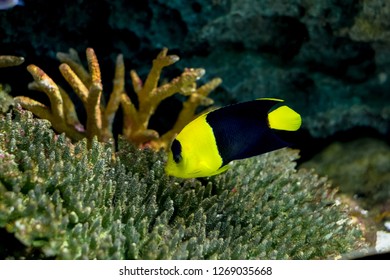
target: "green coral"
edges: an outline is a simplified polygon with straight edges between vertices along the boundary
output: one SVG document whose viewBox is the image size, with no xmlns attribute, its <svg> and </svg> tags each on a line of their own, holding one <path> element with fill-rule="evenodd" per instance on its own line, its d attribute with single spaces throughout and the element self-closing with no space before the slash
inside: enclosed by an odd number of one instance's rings
<svg viewBox="0 0 390 280">
<path fill-rule="evenodd" d="M 14 106 L 14 101 L 12 97 L 9 94 L 11 90 L 11 88 L 10 86 L 6 84 L 7 85 L 0 84 L 0 113 L 6 113 L 13 104 Z"/>
<path fill-rule="evenodd" d="M 0 242 L 0 258 L 113 259 L 312 259 L 335 258 L 362 245 L 361 234 L 357 224 L 353 224 L 346 206 L 336 202 L 335 195 L 326 179 L 307 171 L 296 171 L 294 161 L 298 156 L 297 151 L 287 149 L 234 163 L 233 167 L 224 174 L 207 179 L 181 180 L 166 176 L 163 171 L 164 153 L 138 149 L 124 141 L 119 142 L 119 151 L 113 156 L 110 145 L 93 141 L 89 150 L 85 140 L 73 145 L 63 134 L 58 136 L 51 130 L 49 121 L 33 119 L 30 112 L 17 108 L 14 112 L 0 117 Z M 5 243 L 5 239 L 13 241 Z"/>
</svg>

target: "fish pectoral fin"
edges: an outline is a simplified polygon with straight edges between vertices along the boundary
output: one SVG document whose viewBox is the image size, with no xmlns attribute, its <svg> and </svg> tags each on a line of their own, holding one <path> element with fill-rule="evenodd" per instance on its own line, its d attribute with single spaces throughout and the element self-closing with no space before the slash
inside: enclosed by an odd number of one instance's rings
<svg viewBox="0 0 390 280">
<path fill-rule="evenodd" d="M 216 170 L 214 166 L 210 166 L 210 163 L 209 163 L 205 161 L 201 161 L 200 163 L 199 161 L 199 169 L 201 170 L 200 174 L 196 174 L 197 176 L 202 177 L 207 177 L 216 175 L 221 173 L 228 169 L 229 167 L 228 165 L 224 166 L 221 167 Z"/>
<path fill-rule="evenodd" d="M 228 164 L 224 166 L 223 166 L 217 170 L 218 173 L 217 174 L 227 171 L 230 167 L 230 165 Z"/>
<path fill-rule="evenodd" d="M 212 176 L 217 175 L 226 171 L 230 168 L 230 165 L 228 164 L 226 165 L 221 167 L 210 176 Z"/>
</svg>

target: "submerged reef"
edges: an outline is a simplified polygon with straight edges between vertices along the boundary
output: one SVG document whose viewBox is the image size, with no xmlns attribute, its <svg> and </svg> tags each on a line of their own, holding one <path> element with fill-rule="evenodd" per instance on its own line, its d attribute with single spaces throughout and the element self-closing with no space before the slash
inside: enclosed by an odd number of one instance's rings
<svg viewBox="0 0 390 280">
<path fill-rule="evenodd" d="M 113 138 L 113 125 L 115 114 L 121 104 L 123 112 L 123 137 L 138 146 L 148 145 L 156 149 L 167 148 L 177 133 L 190 121 L 194 118 L 198 105 L 210 105 L 214 102 L 206 96 L 222 82 L 218 77 L 198 88 L 195 81 L 205 74 L 204 69 L 198 69 L 186 68 L 182 74 L 170 82 L 159 86 L 159 81 L 162 69 L 178 61 L 179 57 L 175 55 L 167 55 L 168 49 L 164 48 L 153 61 L 153 65 L 144 83 L 134 69 L 130 73 L 134 90 L 137 95 L 137 108 L 125 91 L 125 69 L 123 55 L 118 55 L 116 61 L 116 68 L 112 92 L 106 105 L 101 103 L 104 99 L 100 68 L 97 58 L 93 49 L 89 47 L 86 51 L 89 72 L 84 68 L 77 53 L 74 49 L 70 49 L 69 53 L 58 53 L 57 57 L 62 63 L 59 68 L 62 75 L 82 102 L 87 116 L 86 129 L 80 122 L 73 102 L 66 91 L 55 83 L 44 71 L 35 65 L 30 65 L 26 68 L 31 74 L 35 81 L 29 84 L 30 89 L 44 92 L 50 100 L 50 107 L 26 96 L 18 96 L 14 100 L 41 118 L 49 120 L 56 131 L 60 133 L 64 132 L 69 137 L 75 140 L 80 140 L 85 137 L 90 141 L 96 136 L 99 141 L 106 142 Z M 189 98 L 184 102 L 183 107 L 173 128 L 160 137 L 157 131 L 148 128 L 149 121 L 161 101 L 175 94 L 179 93 Z"/>
<path fill-rule="evenodd" d="M 390 147 L 383 141 L 372 138 L 365 138 L 347 142 L 337 142 L 333 143 L 327 147 L 320 153 L 310 160 L 302 164 L 300 168 L 314 169 L 319 174 L 328 176 L 333 185 L 338 186 L 345 200 L 348 200 L 348 204 L 353 208 L 357 218 L 363 221 L 365 225 L 365 234 L 366 238 L 372 245 L 378 243 L 377 232 L 385 228 L 390 218 Z M 386 246 L 389 247 L 388 241 Z"/>
<path fill-rule="evenodd" d="M 387 140 L 390 130 L 390 96 L 388 92 L 390 81 L 390 4 L 383 0 L 342 1 L 284 0 L 213 0 L 166 1 L 80 0 L 72 4 L 65 0 L 50 1 L 36 0 L 3 12 L 0 18 L 0 53 L 17 55 L 0 57 L 0 258 L 15 259 L 310 259 L 337 258 L 357 249 L 377 243 L 384 229 L 389 236 L 389 212 L 388 141 L 356 140 L 368 136 Z M 301 148 L 302 162 L 317 153 L 310 162 L 296 167 L 298 151 L 286 149 L 234 163 L 228 172 L 211 178 L 183 180 L 166 176 L 163 171 L 165 157 L 164 150 L 178 131 L 200 112 L 198 105 L 225 105 L 263 97 L 277 97 L 285 100 L 303 117 L 303 128 L 295 147 Z M 29 73 L 14 67 L 25 60 L 34 81 L 26 88 L 31 79 Z M 86 51 L 88 67 L 84 66 L 78 54 Z M 343 137 L 356 141 L 349 143 L 330 143 Z M 125 64 L 137 70 L 126 74 Z M 213 89 L 216 93 L 211 100 L 208 95 Z M 52 51 L 68 49 L 68 54 Z M 329 144 L 329 148 L 320 153 L 320 149 Z M 36 120 L 28 110 L 41 118 Z M 176 55 L 168 54 L 166 46 Z M 51 13 L 42 13 L 43 7 Z"/>
<path fill-rule="evenodd" d="M 8 242 L 0 242 L 0 258 L 13 259 L 221 259 L 314 259 L 337 258 L 343 254 L 363 246 L 362 232 L 358 223 L 351 217 L 349 208 L 338 200 L 328 181 L 308 171 L 295 169 L 298 154 L 296 150 L 285 149 L 246 160 L 235 162 L 230 170 L 219 176 L 197 180 L 181 180 L 166 176 L 163 169 L 165 159 L 162 151 L 157 153 L 149 149 L 138 149 L 126 141 L 119 141 L 119 149 L 114 159 L 112 147 L 109 143 L 100 143 L 94 137 L 88 150 L 86 139 L 74 144 L 64 134 L 56 135 L 50 128 L 51 124 L 46 120 L 34 119 L 31 113 L 17 106 L 14 110 L 6 115 L 0 115 L 0 239 Z"/>
</svg>

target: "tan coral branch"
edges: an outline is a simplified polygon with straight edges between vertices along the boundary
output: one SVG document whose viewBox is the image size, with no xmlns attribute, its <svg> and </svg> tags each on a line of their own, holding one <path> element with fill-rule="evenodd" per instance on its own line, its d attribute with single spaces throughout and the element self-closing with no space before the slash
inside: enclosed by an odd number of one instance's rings
<svg viewBox="0 0 390 280">
<path fill-rule="evenodd" d="M 82 101 L 84 106 L 86 107 L 87 106 L 89 91 L 88 89 L 83 82 L 72 69 L 68 64 L 62 63 L 59 67 L 59 69 L 61 73 L 65 79 L 72 88 L 73 90 L 81 100 Z"/>
<path fill-rule="evenodd" d="M 133 89 L 138 96 L 143 87 L 143 83 L 141 79 L 138 75 L 136 71 L 135 70 L 131 70 L 130 72 L 130 76 L 132 81 Z"/>
<path fill-rule="evenodd" d="M 133 134 L 133 128 L 134 124 L 139 122 L 138 117 L 137 110 L 126 93 L 122 93 L 124 94 L 121 94 L 121 105 L 123 112 L 123 130 L 122 132 L 125 138 L 129 140 L 131 139 L 131 135 Z"/>
<path fill-rule="evenodd" d="M 121 97 L 125 90 L 125 68 L 124 64 L 123 55 L 121 54 L 117 56 L 116 63 L 115 74 L 113 82 L 113 89 L 103 115 L 102 122 L 102 132 L 101 137 L 103 141 L 105 141 L 113 137 L 112 132 L 112 128 L 115 114 L 119 107 L 121 101 Z"/>
<path fill-rule="evenodd" d="M 91 85 L 91 77 L 87 70 L 86 70 L 82 64 L 78 54 L 76 50 L 72 48 L 70 48 L 68 53 L 64 53 L 60 52 L 57 53 L 57 57 L 59 61 L 68 65 L 82 82 L 82 83 L 88 87 Z"/>
<path fill-rule="evenodd" d="M 99 140 L 100 138 L 100 133 L 102 124 L 101 123 L 101 114 L 100 101 L 102 92 L 102 88 L 100 84 L 93 83 L 91 87 L 90 88 L 88 99 L 87 114 L 87 126 L 86 124 L 87 132 L 87 138 L 92 140 L 94 136 L 97 136 Z"/>
<path fill-rule="evenodd" d="M 58 87 L 50 77 L 41 69 L 32 64 L 27 67 L 27 69 L 33 77 L 39 88 L 49 97 L 51 106 L 51 112 L 56 122 L 64 122 L 65 118 L 64 117 L 63 107 L 63 103 L 60 92 Z"/>
<path fill-rule="evenodd" d="M 92 48 L 88 48 L 86 51 L 87 60 L 92 83 L 89 89 L 89 91 L 86 110 L 87 110 L 87 138 L 91 139 L 96 136 L 100 139 L 100 135 L 102 126 L 102 109 L 100 106 L 101 97 L 103 88 L 102 88 L 100 67 L 96 56 L 94 51 Z"/>
<path fill-rule="evenodd" d="M 28 97 L 23 96 L 19 96 L 14 98 L 15 101 L 20 104 L 23 108 L 28 110 L 30 111 L 37 116 L 42 119 L 45 119 L 49 121 L 55 125 L 55 121 L 51 112 L 49 108 L 43 104 L 39 102 Z"/>
<path fill-rule="evenodd" d="M 152 90 L 147 96 L 146 98 L 139 99 L 139 109 L 138 111 L 140 124 L 140 129 L 146 129 L 149 122 L 150 118 L 154 113 L 161 101 L 175 94 L 176 93 L 180 93 L 184 95 L 188 95 L 194 92 L 196 88 L 195 81 L 199 79 L 204 73 L 204 69 L 185 69 L 185 71 L 178 77 L 174 79 L 170 82 Z"/>
<path fill-rule="evenodd" d="M 84 137 L 82 126 L 78 120 L 74 106 L 72 102 L 65 92 L 57 86 L 55 82 L 41 69 L 34 65 L 30 65 L 26 68 L 34 78 L 34 82 L 29 84 L 29 88 L 35 90 L 42 91 L 49 97 L 50 103 L 50 108 L 30 98 L 22 96 L 16 97 L 14 98 L 24 108 L 29 110 L 39 117 L 49 120 L 55 130 L 61 133 L 64 132 L 73 139 L 80 140 Z"/>
<path fill-rule="evenodd" d="M 192 93 L 188 99 L 183 103 L 183 107 L 178 116 L 176 122 L 172 128 L 158 139 L 154 141 L 150 145 L 156 149 L 167 149 L 171 142 L 174 138 L 184 127 L 186 125 L 196 117 L 196 109 L 200 106 L 209 106 L 213 104 L 213 100 L 207 97 L 210 93 L 222 83 L 222 79 L 218 78 L 214 78 L 214 79 L 197 89 L 195 93 Z M 204 111 L 201 113 L 205 113 Z"/>
<path fill-rule="evenodd" d="M 153 60 L 153 64 L 148 76 L 147 77 L 144 85 L 141 91 L 139 92 L 138 97 L 140 101 L 141 104 L 144 99 L 148 99 L 150 98 L 150 94 L 152 94 L 153 89 L 157 88 L 159 79 L 160 79 L 162 69 L 167 66 L 171 65 L 179 60 L 179 57 L 175 55 L 171 55 L 167 56 L 167 53 L 168 49 L 164 48 L 158 55 L 156 59 Z"/>
<path fill-rule="evenodd" d="M 197 89 L 196 81 L 204 75 L 204 69 L 186 68 L 180 76 L 175 78 L 170 82 L 160 86 L 158 84 L 162 69 L 178 61 L 179 57 L 175 55 L 167 55 L 168 50 L 164 48 L 153 61 L 153 64 L 144 84 L 134 69 L 130 73 L 134 90 L 138 98 L 138 111 L 127 96 L 122 96 L 122 105 L 124 113 L 124 126 L 123 133 L 125 138 L 142 146 L 146 144 L 158 149 L 163 148 L 167 148 L 174 135 L 186 124 L 193 118 L 196 107 L 206 100 L 211 101 L 205 96 L 222 81 L 217 79 L 210 83 L 202 89 L 202 88 Z M 149 120 L 162 100 L 163 100 L 177 93 L 179 93 L 185 96 L 191 96 L 180 115 L 173 129 L 160 138 L 157 132 L 152 130 L 148 129 Z"/>
<path fill-rule="evenodd" d="M 84 134 L 76 130 L 72 127 L 63 122 L 59 122 L 53 115 L 49 108 L 43 104 L 39 102 L 28 97 L 22 96 L 18 96 L 13 99 L 24 108 L 32 112 L 32 113 L 40 118 L 48 120 L 52 125 L 55 130 L 61 133 L 64 132 L 69 136 L 76 140 L 80 140 L 84 138 Z"/>
<path fill-rule="evenodd" d="M 95 53 L 93 49 L 91 48 L 87 48 L 86 53 L 87 60 L 89 69 L 89 72 L 91 76 L 91 80 L 92 84 L 100 84 L 100 88 L 101 86 L 101 73 L 98 61 Z"/>
<path fill-rule="evenodd" d="M 62 75 L 82 102 L 87 113 L 86 128 L 82 126 L 78 118 L 74 104 L 65 90 L 55 84 L 53 80 L 35 65 L 30 65 L 28 69 L 35 81 L 29 85 L 30 88 L 45 92 L 50 100 L 50 108 L 38 102 L 26 97 L 20 97 L 16 98 L 25 108 L 29 109 L 38 116 L 50 120 L 57 131 L 66 133 L 72 138 L 77 140 L 85 136 L 90 142 L 95 136 L 101 141 L 109 142 L 113 137 L 112 130 L 115 114 L 121 104 L 123 112 L 123 134 L 126 139 L 141 147 L 151 146 L 156 149 L 167 148 L 175 135 L 182 128 L 194 117 L 196 109 L 199 105 L 210 105 L 213 101 L 206 96 L 221 83 L 221 79 L 215 79 L 201 87 L 197 88 L 196 81 L 205 74 L 204 69 L 186 68 L 181 75 L 167 83 L 159 85 L 162 69 L 178 61 L 179 57 L 175 55 L 167 55 L 168 49 L 164 48 L 153 61 L 151 69 L 144 83 L 133 69 L 130 74 L 134 90 L 138 98 L 138 107 L 135 106 L 125 91 L 125 68 L 122 54 L 117 56 L 113 88 L 106 106 L 104 99 L 100 68 L 96 54 L 92 48 L 87 48 L 86 53 L 88 65 L 88 71 L 83 66 L 76 51 L 70 48 L 69 53 L 58 53 L 57 56 L 62 63 L 59 68 Z M 183 108 L 176 123 L 171 130 L 160 137 L 157 131 L 148 128 L 150 118 L 155 112 L 160 102 L 176 93 L 189 97 L 183 105 Z"/>
<path fill-rule="evenodd" d="M 86 51 L 89 70 L 89 74 L 81 64 L 77 52 L 70 49 L 69 54 L 59 53 L 58 58 L 67 63 L 62 63 L 59 67 L 60 72 L 76 94 L 81 100 L 86 110 L 87 116 L 86 131 L 78 119 L 74 105 L 69 96 L 64 90 L 56 85 L 49 76 L 44 73 L 41 69 L 34 65 L 29 65 L 28 70 L 32 75 L 36 83 L 31 83 L 31 88 L 37 89 L 46 93 L 50 99 L 50 115 L 46 114 L 46 118 L 50 119 L 57 131 L 62 132 L 66 131 L 71 135 L 77 135 L 74 138 L 80 139 L 80 135 L 84 132 L 89 140 L 96 136 L 100 138 L 102 130 L 102 109 L 100 105 L 102 93 L 101 73 L 98 61 L 93 49 L 89 48 Z M 43 116 L 45 111 L 43 107 L 29 99 L 22 99 L 19 101 L 27 101 L 21 104 L 36 111 L 37 115 Z"/>
<path fill-rule="evenodd" d="M 153 130 L 145 128 L 139 124 L 143 123 L 139 120 L 140 115 L 134 105 L 126 94 L 122 94 L 121 99 L 121 103 L 123 111 L 123 130 L 122 132 L 124 137 L 129 141 L 138 145 L 141 145 L 146 142 L 157 139 L 159 136 L 157 132 Z"/>
<path fill-rule="evenodd" d="M 81 132 L 85 132 L 84 126 L 79 121 L 75 107 L 72 101 L 69 96 L 64 89 L 59 86 L 60 93 L 63 100 L 63 104 L 64 112 L 67 124 L 73 127 L 78 131 Z"/>
<path fill-rule="evenodd" d="M 24 62 L 24 58 L 22 57 L 13 56 L 9 55 L 1 55 L 0 58 L 0 68 L 10 67 L 15 66 L 17 66 L 23 63 Z"/>
<path fill-rule="evenodd" d="M 222 83 L 222 79 L 216 78 L 197 89 L 197 91 L 190 96 L 187 101 L 183 102 L 183 108 L 179 114 L 178 120 L 172 128 L 171 133 L 175 133 L 181 132 L 182 128 L 196 117 L 196 109 L 200 106 L 209 106 L 213 104 L 213 100 L 207 97 L 210 93 L 212 91 Z"/>
</svg>

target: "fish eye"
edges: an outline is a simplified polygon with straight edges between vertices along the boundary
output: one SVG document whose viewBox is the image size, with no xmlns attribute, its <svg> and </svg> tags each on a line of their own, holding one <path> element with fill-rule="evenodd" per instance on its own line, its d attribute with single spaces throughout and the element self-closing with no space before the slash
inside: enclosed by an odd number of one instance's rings
<svg viewBox="0 0 390 280">
<path fill-rule="evenodd" d="M 181 154 L 182 150 L 181 143 L 176 139 L 174 139 L 171 146 L 171 150 L 173 155 L 173 158 L 176 163 L 178 163 L 182 160 L 182 156 Z"/>
</svg>

